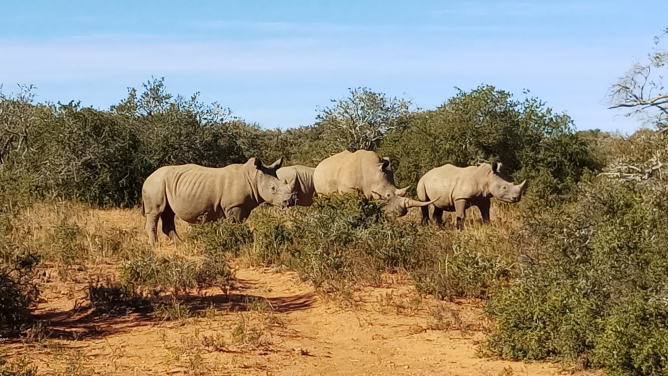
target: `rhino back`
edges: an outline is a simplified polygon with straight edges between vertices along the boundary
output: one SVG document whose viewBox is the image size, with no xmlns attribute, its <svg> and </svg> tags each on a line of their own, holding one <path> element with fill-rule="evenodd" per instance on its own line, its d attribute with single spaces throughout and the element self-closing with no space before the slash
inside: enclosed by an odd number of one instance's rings
<svg viewBox="0 0 668 376">
<path fill-rule="evenodd" d="M 346 150 L 342 152 L 331 156 L 320 162 L 314 171 L 313 180 L 316 192 L 322 194 L 327 194 L 341 192 L 348 192 L 355 189 L 358 185 L 357 178 L 358 174 L 358 165 L 355 161 L 354 154 Z"/>
<path fill-rule="evenodd" d="M 224 210 L 231 207 L 247 205 L 251 199 L 252 189 L 243 171 L 244 165 L 231 165 L 221 168 L 211 168 L 195 165 L 184 165 L 182 166 L 174 166 L 165 173 L 165 188 L 167 199 L 172 209 L 178 217 L 188 222 L 196 222 L 201 215 L 206 214 L 209 219 L 216 219 L 224 216 Z"/>
</svg>

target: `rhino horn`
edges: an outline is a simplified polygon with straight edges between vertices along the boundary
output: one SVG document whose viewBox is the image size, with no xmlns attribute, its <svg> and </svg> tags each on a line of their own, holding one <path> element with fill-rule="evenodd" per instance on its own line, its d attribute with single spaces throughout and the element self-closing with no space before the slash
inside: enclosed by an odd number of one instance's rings
<svg viewBox="0 0 668 376">
<path fill-rule="evenodd" d="M 283 159 L 281 156 L 278 160 L 269 166 L 267 166 L 267 168 L 272 169 L 278 169 L 282 166 L 283 160 Z"/>
<path fill-rule="evenodd" d="M 522 190 L 526 182 L 526 180 L 525 180 L 520 184 L 518 185 L 520 189 L 521 190 Z"/>
<path fill-rule="evenodd" d="M 398 189 L 395 191 L 395 195 L 397 196 L 404 197 L 409 187 L 404 187 L 406 188 Z"/>
<path fill-rule="evenodd" d="M 404 207 L 408 208 L 417 207 L 423 207 L 432 204 L 439 199 L 441 198 L 439 196 L 438 198 L 428 201 L 424 202 L 412 199 L 405 199 L 404 203 Z"/>
</svg>

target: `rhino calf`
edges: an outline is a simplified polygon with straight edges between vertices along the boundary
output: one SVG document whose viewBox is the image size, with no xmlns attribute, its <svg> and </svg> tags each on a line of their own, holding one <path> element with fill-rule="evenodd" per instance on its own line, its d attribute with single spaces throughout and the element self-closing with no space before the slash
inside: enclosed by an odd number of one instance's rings
<svg viewBox="0 0 668 376">
<path fill-rule="evenodd" d="M 296 194 L 296 205 L 301 206 L 309 206 L 313 204 L 313 198 L 315 191 L 313 180 L 313 176 L 315 168 L 299 165 L 295 165 L 293 166 L 288 166 L 278 169 L 276 173 L 278 178 L 283 181 L 284 179 L 291 186 Z"/>
<path fill-rule="evenodd" d="M 503 202 L 512 203 L 520 201 L 525 181 L 518 185 L 506 181 L 498 175 L 501 166 L 500 162 L 462 168 L 448 164 L 433 169 L 426 173 L 419 181 L 417 187 L 418 198 L 423 201 L 438 197 L 433 204 L 434 206 L 433 218 L 437 224 L 443 226 L 443 211 L 455 211 L 457 216 L 456 223 L 457 229 L 463 229 L 466 209 L 471 206 L 477 206 L 481 213 L 483 223 L 489 223 L 490 198 L 495 197 Z M 422 207 L 422 222 L 427 223 L 429 219 L 429 207 Z"/>
<path fill-rule="evenodd" d="M 246 219 L 254 208 L 265 202 L 272 205 L 285 207 L 294 205 L 295 195 L 287 182 L 278 179 L 276 173 L 282 163 L 282 158 L 269 166 L 264 166 L 259 159 L 251 158 L 244 164 L 234 164 L 219 168 L 212 168 L 191 164 L 161 167 L 150 175 L 145 181 L 142 188 L 142 212 L 146 217 L 146 231 L 151 245 L 155 245 L 157 241 L 156 231 L 158 220 L 162 219 L 162 230 L 174 243 L 178 238 L 173 217 L 177 216 L 188 223 L 196 223 L 203 219 L 207 221 L 214 221 L 221 218 L 232 218 L 240 221 Z"/>
</svg>

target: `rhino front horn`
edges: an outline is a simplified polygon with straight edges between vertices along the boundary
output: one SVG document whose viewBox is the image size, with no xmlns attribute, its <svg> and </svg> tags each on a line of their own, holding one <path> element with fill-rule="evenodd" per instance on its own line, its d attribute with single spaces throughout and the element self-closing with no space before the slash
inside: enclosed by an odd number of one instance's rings
<svg viewBox="0 0 668 376">
<path fill-rule="evenodd" d="M 519 188 L 522 189 L 523 189 L 524 186 L 526 182 L 526 180 L 524 180 L 520 185 L 519 183 Z"/>
<path fill-rule="evenodd" d="M 439 199 L 441 198 L 439 196 L 438 198 L 428 201 L 424 202 L 412 199 L 406 199 L 405 203 L 405 207 L 407 208 L 418 207 L 423 207 L 432 204 Z"/>
</svg>

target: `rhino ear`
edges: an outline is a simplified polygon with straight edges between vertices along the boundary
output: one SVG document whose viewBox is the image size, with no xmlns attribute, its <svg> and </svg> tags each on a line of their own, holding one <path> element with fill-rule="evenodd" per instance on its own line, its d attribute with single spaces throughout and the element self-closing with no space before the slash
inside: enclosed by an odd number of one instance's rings
<svg viewBox="0 0 668 376">
<path fill-rule="evenodd" d="M 499 168 L 499 163 L 495 162 L 492 162 L 491 165 L 492 171 L 493 173 L 497 173 Z"/>
<path fill-rule="evenodd" d="M 391 162 L 389 158 L 387 157 L 383 157 L 382 160 L 380 168 L 381 171 L 385 171 L 389 169 L 391 166 Z"/>
<path fill-rule="evenodd" d="M 262 167 L 262 161 L 258 158 L 254 158 L 254 160 L 253 162 L 256 168 L 257 169 L 261 169 Z"/>
<path fill-rule="evenodd" d="M 405 187 L 405 188 L 395 190 L 395 195 L 402 197 L 405 196 L 406 193 L 409 187 Z"/>
<path fill-rule="evenodd" d="M 282 157 L 272 164 L 273 165 L 267 166 L 267 168 L 272 169 L 278 169 L 282 166 L 283 160 L 283 158 Z"/>
</svg>

